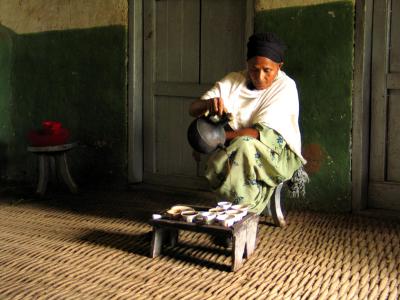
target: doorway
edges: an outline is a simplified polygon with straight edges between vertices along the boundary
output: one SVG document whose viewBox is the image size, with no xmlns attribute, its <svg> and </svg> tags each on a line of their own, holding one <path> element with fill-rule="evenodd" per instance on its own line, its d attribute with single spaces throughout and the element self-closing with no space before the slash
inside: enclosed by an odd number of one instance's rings
<svg viewBox="0 0 400 300">
<path fill-rule="evenodd" d="M 355 70 L 354 87 L 352 149 L 352 160 L 353 210 L 358 211 L 366 209 L 382 209 L 399 213 L 400 209 L 400 124 L 397 117 L 400 110 L 400 0 L 363 0 L 356 2 Z"/>
<path fill-rule="evenodd" d="M 205 157 L 199 165 L 192 157 L 192 151 L 186 139 L 186 131 L 192 119 L 188 113 L 190 103 L 201 96 L 216 81 L 232 71 L 238 71 L 245 68 L 246 41 L 253 31 L 253 13 L 254 5 L 252 0 L 151 0 L 143 2 L 143 41 L 144 45 L 143 60 L 144 64 L 143 89 L 143 181 L 152 184 L 198 189 L 208 189 L 203 175 Z"/>
<path fill-rule="evenodd" d="M 400 0 L 375 1 L 373 11 L 372 59 L 371 72 L 371 122 L 370 145 L 370 165 L 368 195 L 368 207 L 400 211 L 400 95 Z"/>
</svg>

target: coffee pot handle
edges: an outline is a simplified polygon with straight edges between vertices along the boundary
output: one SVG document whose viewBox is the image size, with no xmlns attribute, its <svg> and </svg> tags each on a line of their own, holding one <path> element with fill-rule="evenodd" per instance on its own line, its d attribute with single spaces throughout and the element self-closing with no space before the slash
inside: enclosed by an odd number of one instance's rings
<svg viewBox="0 0 400 300">
<path fill-rule="evenodd" d="M 213 123 L 221 126 L 225 126 L 227 124 L 231 121 L 233 120 L 233 115 L 230 113 L 225 113 L 221 116 L 217 115 L 208 116 L 208 119 Z"/>
</svg>

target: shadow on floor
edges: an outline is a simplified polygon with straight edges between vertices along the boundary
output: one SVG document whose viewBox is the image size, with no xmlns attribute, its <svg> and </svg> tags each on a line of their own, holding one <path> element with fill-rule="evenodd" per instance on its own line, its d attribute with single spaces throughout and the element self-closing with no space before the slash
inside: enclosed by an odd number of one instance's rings
<svg viewBox="0 0 400 300">
<path fill-rule="evenodd" d="M 153 213 L 157 213 L 177 204 L 202 205 L 210 205 L 210 199 L 202 199 L 198 197 L 186 196 L 182 193 L 167 191 L 157 190 L 146 187 L 137 187 L 134 189 L 127 187 L 120 188 L 110 187 L 102 187 L 87 189 L 81 189 L 78 194 L 72 194 L 63 187 L 54 186 L 48 191 L 44 197 L 40 197 L 36 196 L 34 187 L 26 185 L 27 186 L 4 186 L 0 188 L 0 202 L 6 203 L 12 205 L 21 205 L 28 204 L 38 206 L 49 207 L 81 214 L 87 214 L 113 218 L 123 218 L 143 222 L 147 222 Z"/>
<path fill-rule="evenodd" d="M 198 257 L 191 255 L 192 252 L 201 251 L 202 253 L 209 254 L 214 256 L 219 255 L 230 256 L 230 254 L 227 250 L 223 250 L 216 248 L 187 244 L 178 243 L 177 247 L 166 247 L 163 250 L 162 255 L 190 264 L 214 269 L 227 272 L 231 271 L 231 266 L 206 259 Z"/>
<path fill-rule="evenodd" d="M 151 240 L 151 232 L 140 234 L 134 234 L 120 233 L 109 231 L 95 230 L 88 233 L 77 239 L 81 241 L 102 246 L 110 247 L 116 249 L 127 252 L 142 256 L 149 256 L 149 252 Z"/>
<path fill-rule="evenodd" d="M 131 234 L 100 230 L 95 230 L 78 238 L 79 241 L 112 248 L 126 252 L 142 256 L 149 257 L 152 235 L 151 231 L 141 234 Z M 222 256 L 226 258 L 231 256 L 231 251 L 227 248 L 206 246 L 180 241 L 175 247 L 168 246 L 164 246 L 161 256 L 171 258 L 191 264 L 200 266 L 204 266 L 208 268 L 213 268 L 222 271 L 230 271 L 230 265 L 227 265 L 199 257 L 195 257 L 196 253 L 200 253 L 204 256 L 216 258 Z"/>
</svg>

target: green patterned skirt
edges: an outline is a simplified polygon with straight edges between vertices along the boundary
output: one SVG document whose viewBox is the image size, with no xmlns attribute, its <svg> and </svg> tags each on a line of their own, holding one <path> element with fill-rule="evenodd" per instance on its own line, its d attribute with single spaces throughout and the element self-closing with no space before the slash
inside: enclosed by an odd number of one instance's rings
<svg viewBox="0 0 400 300">
<path fill-rule="evenodd" d="M 267 205 L 276 186 L 280 183 L 291 178 L 293 174 L 301 165 L 301 161 L 293 151 L 289 147 L 283 137 L 271 128 L 257 124 L 255 128 L 259 130 L 260 134 L 260 140 L 245 136 L 238 137 L 232 140 L 226 150 L 218 150 L 211 155 L 207 163 L 205 175 L 214 191 L 222 198 L 237 204 L 246 204 L 250 206 L 250 210 L 259 214 L 263 212 Z"/>
</svg>

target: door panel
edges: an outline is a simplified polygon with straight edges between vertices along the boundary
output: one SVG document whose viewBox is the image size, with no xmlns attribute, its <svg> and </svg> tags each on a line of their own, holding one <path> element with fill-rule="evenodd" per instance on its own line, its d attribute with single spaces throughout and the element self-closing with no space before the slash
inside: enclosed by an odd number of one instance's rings
<svg viewBox="0 0 400 300">
<path fill-rule="evenodd" d="M 199 40 L 198 35 L 200 23 L 199 0 L 172 0 L 167 1 L 157 1 L 156 4 L 156 56 L 156 81 L 181 82 L 198 82 L 199 74 Z"/>
<path fill-rule="evenodd" d="M 202 0 L 202 7 L 201 38 L 201 83 L 212 83 L 220 79 L 228 73 L 234 71 L 239 71 L 245 68 L 245 52 L 246 40 L 244 40 L 245 32 L 245 21 L 246 1 L 218 0 Z"/>
<path fill-rule="evenodd" d="M 247 24 L 253 10 L 253 0 L 145 0 L 144 5 L 144 109 L 144 171 L 143 178 L 144 182 L 191 188 L 206 189 L 207 185 L 202 175 L 206 157 L 203 156 L 201 163 L 197 164 L 192 157 L 192 151 L 187 141 L 186 132 L 192 119 L 188 114 L 188 109 L 191 102 L 199 97 L 210 88 L 214 82 L 229 72 L 241 70 L 245 67 L 245 50 L 247 38 L 252 32 L 252 27 Z"/>
<path fill-rule="evenodd" d="M 395 93 L 389 95 L 389 108 L 388 129 L 388 133 L 387 154 L 388 158 L 387 165 L 388 163 L 387 174 L 387 180 L 390 181 L 400 183 L 400 117 L 400 93 L 393 94 Z M 399 197 L 400 199 L 400 192 Z"/>
<path fill-rule="evenodd" d="M 390 35 L 390 55 L 389 62 L 390 60 L 389 69 L 391 73 L 400 72 L 400 29 L 399 31 L 400 25 L 400 0 L 392 0 L 391 7 L 391 11 L 392 15 L 390 21 L 391 26 Z"/>
<path fill-rule="evenodd" d="M 382 1 L 374 0 L 373 34 L 371 89 L 371 129 L 370 170 L 368 205 L 373 208 L 380 208 L 394 210 L 400 210 L 400 123 L 399 119 L 400 107 L 400 0 L 388 0 Z"/>
<path fill-rule="evenodd" d="M 156 163 L 157 167 L 156 172 L 165 175 L 172 174 L 192 176 L 196 176 L 196 164 L 193 163 L 190 146 L 188 144 L 182 137 L 186 137 L 186 130 L 191 119 L 187 112 L 189 104 L 191 99 L 180 97 L 163 97 L 156 97 L 156 152 Z M 169 116 L 177 116 L 173 118 Z"/>
</svg>

